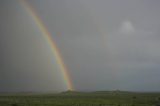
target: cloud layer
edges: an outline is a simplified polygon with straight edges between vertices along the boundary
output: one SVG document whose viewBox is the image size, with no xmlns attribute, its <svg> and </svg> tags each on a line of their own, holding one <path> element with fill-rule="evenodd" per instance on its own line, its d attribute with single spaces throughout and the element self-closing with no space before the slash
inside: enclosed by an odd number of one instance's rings
<svg viewBox="0 0 160 106">
<path fill-rule="evenodd" d="M 28 0 L 47 27 L 56 42 L 63 57 L 65 63 L 70 71 L 74 86 L 78 90 L 112 90 L 116 89 L 138 91 L 158 91 L 160 88 L 160 70 L 159 62 L 160 64 L 160 22 L 160 3 L 156 0 L 89 0 L 34 0 Z M 43 38 L 37 37 L 40 33 L 35 25 L 21 7 L 17 7 L 17 3 L 6 0 L 0 3 L 0 12 L 2 15 L 0 18 L 0 50 L 2 50 L 0 57 L 1 67 L 0 82 L 1 90 L 8 88 L 16 90 L 22 90 L 26 87 L 26 90 L 47 90 L 63 88 L 64 86 L 55 62 L 51 60 L 54 56 L 50 52 Z M 52 70 L 53 66 L 55 70 Z M 32 87 L 27 85 L 33 85 Z M 26 76 L 27 74 L 30 78 Z M 19 83 L 24 83 L 20 85 Z M 34 77 L 39 76 L 41 77 Z"/>
</svg>

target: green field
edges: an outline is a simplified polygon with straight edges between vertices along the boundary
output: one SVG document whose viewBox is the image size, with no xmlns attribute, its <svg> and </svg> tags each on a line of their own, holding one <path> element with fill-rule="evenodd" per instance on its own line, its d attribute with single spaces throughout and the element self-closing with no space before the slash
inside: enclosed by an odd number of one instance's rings
<svg viewBox="0 0 160 106">
<path fill-rule="evenodd" d="M 160 93 L 143 93 L 129 92 L 111 91 L 102 91 L 100 92 L 84 92 L 66 92 L 55 94 L 18 94 L 6 95 L 0 96 L 0 106 L 160 106 Z"/>
</svg>

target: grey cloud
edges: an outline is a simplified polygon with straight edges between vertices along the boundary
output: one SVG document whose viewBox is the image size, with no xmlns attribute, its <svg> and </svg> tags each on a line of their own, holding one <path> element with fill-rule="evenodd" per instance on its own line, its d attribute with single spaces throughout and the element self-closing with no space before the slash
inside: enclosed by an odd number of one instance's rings
<svg viewBox="0 0 160 106">
<path fill-rule="evenodd" d="M 73 82 L 77 90 L 111 90 L 116 89 L 146 91 L 155 91 L 160 89 L 159 83 L 160 79 L 159 80 L 160 71 L 159 73 L 160 53 L 159 44 L 160 38 L 159 33 L 160 23 L 159 2 L 155 0 L 116 0 L 80 0 L 82 1 L 74 0 L 29 0 L 29 2 L 34 8 L 37 13 L 41 18 L 51 33 L 60 50 L 65 63 L 70 71 Z M 8 50 L 1 45 L 0 48 L 5 51 L 2 58 L 7 62 L 2 62 L 5 66 L 9 60 L 10 61 L 11 57 L 18 62 L 13 64 L 19 67 L 20 63 L 24 73 L 26 73 L 25 68 L 28 66 L 30 70 L 35 69 L 34 75 L 36 75 L 38 71 L 37 70 L 43 69 L 49 72 L 44 74 L 42 70 L 40 76 L 42 76 L 53 73 L 49 71 L 52 67 L 52 63 L 49 63 L 49 67 L 47 61 L 51 59 L 53 55 L 48 50 L 48 46 L 45 46 L 43 39 L 35 37 L 41 33 L 37 29 L 35 24 L 32 23 L 28 15 L 20 10 L 15 9 L 16 15 L 11 18 L 13 14 L 9 8 L 5 14 L 4 10 L 0 9 L 4 15 L 1 19 L 1 32 L 2 33 L 1 39 L 3 39 L 2 44 L 8 44 Z M 16 54 L 20 47 L 26 53 L 25 47 L 28 51 L 25 55 L 30 59 L 34 57 L 34 61 L 27 65 L 19 62 L 22 60 L 27 60 L 27 64 L 31 61 L 23 57 L 23 53 L 18 52 L 19 55 Z M 62 81 L 55 75 L 52 88 L 54 88 L 54 84 L 58 87 L 64 86 Z M 50 75 L 48 79 L 44 81 L 43 77 L 38 80 L 46 82 L 52 79 Z M 40 69 L 36 68 L 35 65 L 42 66 Z M 24 40 L 28 39 L 31 42 L 29 43 Z M 50 85 L 46 85 L 49 87 L 43 89 L 50 89 Z M 0 78 L 9 79 L 8 82 L 12 79 L 1 77 Z M 17 60 L 15 59 L 19 56 L 22 57 Z M 6 70 L 4 73 L 10 76 Z M 41 45 L 42 49 L 39 49 L 39 45 Z M 4 5 L 0 8 L 6 8 Z M 5 36 L 12 34 L 14 36 Z M 43 60 L 45 62 L 36 62 Z M 57 81 L 62 84 L 56 84 Z M 12 6 L 15 8 L 16 3 Z M 42 86 L 41 82 L 35 81 L 39 83 Z M 18 31 L 19 27 L 22 31 Z M 58 35 L 59 31 L 62 35 Z M 35 34 L 34 38 L 31 34 Z M 11 65 L 7 70 L 11 69 Z M 28 74 L 32 74 L 31 70 Z M 12 86 L 16 88 L 16 84 Z M 29 80 L 35 79 L 33 77 Z M 5 56 L 8 59 L 4 59 Z M 16 77 L 14 81 L 17 81 Z M 2 21 L 7 19 L 7 21 Z M 12 23 L 10 28 L 10 23 Z M 127 22 L 127 24 L 123 23 Z M 25 25 L 25 27 L 21 25 Z M 29 32 L 29 34 L 25 33 Z"/>
</svg>

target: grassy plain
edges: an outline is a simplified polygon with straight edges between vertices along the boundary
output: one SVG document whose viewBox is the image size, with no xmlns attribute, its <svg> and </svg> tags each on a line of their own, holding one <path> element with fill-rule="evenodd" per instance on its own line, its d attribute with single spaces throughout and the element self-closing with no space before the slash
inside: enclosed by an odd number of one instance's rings
<svg viewBox="0 0 160 106">
<path fill-rule="evenodd" d="M 70 92 L 65 92 L 54 94 L 19 94 L 5 95 L 1 95 L 0 98 L 0 106 L 160 106 L 160 93 L 144 93 L 130 92 L 112 91 L 107 91 L 89 92 L 72 92 L 68 91 Z"/>
</svg>

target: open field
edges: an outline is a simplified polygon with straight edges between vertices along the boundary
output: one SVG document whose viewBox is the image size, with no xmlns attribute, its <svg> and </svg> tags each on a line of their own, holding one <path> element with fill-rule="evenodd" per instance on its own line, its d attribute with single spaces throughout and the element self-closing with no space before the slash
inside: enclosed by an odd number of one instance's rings
<svg viewBox="0 0 160 106">
<path fill-rule="evenodd" d="M 160 93 L 140 93 L 130 92 L 110 91 L 102 91 L 100 92 L 92 92 L 88 93 L 78 92 L 65 92 L 57 94 L 43 94 L 39 95 L 25 94 L 7 95 L 0 96 L 0 106 L 160 106 Z"/>
</svg>

